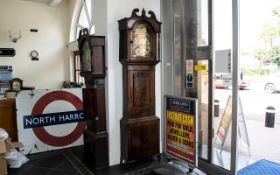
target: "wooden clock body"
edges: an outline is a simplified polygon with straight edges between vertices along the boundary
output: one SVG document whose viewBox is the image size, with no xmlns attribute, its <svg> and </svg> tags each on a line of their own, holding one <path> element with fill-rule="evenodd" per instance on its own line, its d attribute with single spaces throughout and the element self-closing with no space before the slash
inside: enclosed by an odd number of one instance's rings
<svg viewBox="0 0 280 175">
<path fill-rule="evenodd" d="M 123 66 L 123 117 L 120 122 L 121 132 L 121 163 L 128 163 L 141 159 L 154 156 L 159 154 L 159 140 L 160 122 L 159 118 L 155 116 L 155 66 L 159 61 L 159 36 L 161 23 L 157 21 L 155 14 L 151 11 L 149 11 L 150 17 L 147 17 L 144 9 L 141 16 L 137 16 L 138 9 L 134 9 L 132 13 L 131 17 L 119 20 L 120 42 L 119 59 Z"/>
<path fill-rule="evenodd" d="M 80 31 L 79 41 L 78 39 L 81 61 L 81 74 L 85 79 L 86 88 L 83 88 L 83 110 L 86 118 L 87 128 L 84 132 L 84 140 L 85 156 L 89 163 L 96 169 L 104 168 L 109 166 L 108 140 L 108 136 L 106 124 L 106 114 L 105 91 L 105 79 L 106 75 L 105 60 L 105 36 L 90 36 L 86 28 Z"/>
</svg>

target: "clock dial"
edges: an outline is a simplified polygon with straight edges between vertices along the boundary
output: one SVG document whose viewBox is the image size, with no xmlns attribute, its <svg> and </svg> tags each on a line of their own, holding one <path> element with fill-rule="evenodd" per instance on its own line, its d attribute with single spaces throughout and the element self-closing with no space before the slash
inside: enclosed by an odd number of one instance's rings
<svg viewBox="0 0 280 175">
<path fill-rule="evenodd" d="M 81 54 L 82 60 L 82 67 L 83 71 L 91 71 L 91 53 L 90 46 L 87 40 L 86 39 L 83 43 L 81 50 L 82 52 L 82 56 Z"/>
<path fill-rule="evenodd" d="M 21 84 L 20 83 L 15 81 L 14 83 L 13 81 L 12 88 L 12 89 L 16 91 L 20 91 L 21 89 Z"/>
<path fill-rule="evenodd" d="M 133 30 L 132 39 L 133 37 L 133 42 L 132 53 L 133 57 L 139 57 L 137 56 L 144 57 L 150 57 L 151 55 L 151 43 L 150 38 L 151 38 L 147 28 L 145 24 L 136 24 Z"/>
<path fill-rule="evenodd" d="M 33 57 L 38 57 L 39 53 L 37 51 L 33 50 L 32 50 L 30 54 L 32 58 Z"/>
</svg>

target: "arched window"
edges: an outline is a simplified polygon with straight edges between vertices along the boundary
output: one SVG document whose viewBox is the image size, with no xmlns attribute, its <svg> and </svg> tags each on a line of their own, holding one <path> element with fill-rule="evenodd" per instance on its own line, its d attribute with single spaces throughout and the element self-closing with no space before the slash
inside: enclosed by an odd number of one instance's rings
<svg viewBox="0 0 280 175">
<path fill-rule="evenodd" d="M 71 23 L 75 26 L 74 29 L 71 34 L 73 39 L 74 39 L 76 42 L 79 36 L 79 32 L 81 29 L 88 28 L 91 34 L 94 33 L 95 27 L 94 29 L 93 16 L 93 0 L 80 0 L 80 2 L 77 2 L 76 5 L 77 6 L 76 8 L 78 12 L 74 17 L 73 15 L 74 22 Z M 79 83 L 84 83 L 84 78 L 80 76 L 81 69 L 80 68 L 80 57 L 79 52 L 77 47 L 76 50 L 73 50 L 73 58 L 72 56 L 73 61 L 71 65 L 72 78 L 74 82 Z"/>
<path fill-rule="evenodd" d="M 83 0 L 83 3 L 81 7 L 80 12 L 77 19 L 76 26 L 76 32 L 75 39 L 78 39 L 79 35 L 79 31 L 84 28 L 88 28 L 91 34 L 92 33 L 94 32 L 93 15 L 92 14 L 93 1 L 91 0 Z"/>
</svg>

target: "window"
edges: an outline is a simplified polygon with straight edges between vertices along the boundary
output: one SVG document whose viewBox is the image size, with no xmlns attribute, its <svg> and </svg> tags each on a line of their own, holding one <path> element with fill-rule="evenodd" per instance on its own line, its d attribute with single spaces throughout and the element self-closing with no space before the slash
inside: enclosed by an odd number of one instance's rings
<svg viewBox="0 0 280 175">
<path fill-rule="evenodd" d="M 80 12 L 77 18 L 76 26 L 76 30 L 75 37 L 77 40 L 79 36 L 79 31 L 84 28 L 88 28 L 91 34 L 94 30 L 93 20 L 92 5 L 92 1 L 90 0 L 83 0 L 83 3 L 81 7 Z"/>
<path fill-rule="evenodd" d="M 74 54 L 74 70 L 73 68 L 74 74 L 74 82 L 79 83 L 77 84 L 83 83 L 84 85 L 84 78 L 80 76 L 81 69 L 80 56 L 79 51 L 75 51 Z"/>
<path fill-rule="evenodd" d="M 71 36 L 76 40 L 75 43 L 79 37 L 79 32 L 81 29 L 88 28 L 91 34 L 94 32 L 93 15 L 92 10 L 93 12 L 92 6 L 93 8 L 93 1 L 91 0 L 82 0 L 81 3 L 77 3 L 77 6 L 76 4 L 78 11 L 77 16 L 73 17 L 74 19 L 74 24 L 75 28 L 73 31 Z M 80 76 L 81 68 L 80 57 L 79 52 L 77 47 L 72 53 L 73 56 L 72 57 L 73 60 L 71 65 L 72 71 L 71 79 L 76 83 L 84 83 L 84 78 Z"/>
</svg>

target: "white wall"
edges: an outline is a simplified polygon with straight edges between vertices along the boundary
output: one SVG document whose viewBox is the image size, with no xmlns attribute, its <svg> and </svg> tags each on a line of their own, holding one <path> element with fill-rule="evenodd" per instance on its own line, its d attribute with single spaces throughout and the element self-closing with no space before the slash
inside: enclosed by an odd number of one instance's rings
<svg viewBox="0 0 280 175">
<path fill-rule="evenodd" d="M 130 17 L 131 13 L 134 8 L 139 8 L 141 13 L 142 8 L 145 8 L 146 12 L 150 10 L 154 11 L 159 21 L 160 21 L 160 0 L 117 0 L 107 0 L 107 28 L 108 32 L 107 37 L 107 44 L 108 74 L 108 113 L 107 115 L 109 119 L 108 123 L 109 139 L 109 147 L 110 165 L 119 164 L 120 162 L 120 120 L 123 115 L 123 108 L 122 101 L 123 97 L 122 88 L 122 66 L 119 60 L 119 39 L 118 20 L 126 17 Z M 161 62 L 156 67 L 156 90 L 155 88 L 156 96 L 156 114 L 159 118 L 161 115 L 160 111 L 161 109 L 161 101 L 160 97 L 161 95 L 160 82 L 161 84 L 160 78 Z"/>
<path fill-rule="evenodd" d="M 57 7 L 51 7 L 45 4 L 25 1 L 13 0 L 0 0 L 0 43 L 0 47 L 14 48 L 16 51 L 16 57 L 0 57 L 0 65 L 12 65 L 14 70 L 14 76 L 23 79 L 24 86 L 34 86 L 38 89 L 45 89 L 60 88 L 63 80 L 69 80 L 69 55 L 66 48 L 69 38 L 68 2 L 64 1 Z M 20 29 L 23 37 L 16 43 L 11 42 L 8 37 L 8 30 L 12 30 L 16 35 Z M 29 54 L 31 50 L 37 50 L 39 53 L 39 61 L 31 61 Z M 33 28 L 38 29 L 37 34 L 29 31 Z"/>
<path fill-rule="evenodd" d="M 94 9 L 93 10 L 94 15 L 93 13 L 94 18 L 93 20 L 95 27 L 95 35 L 101 35 L 106 36 L 107 34 L 107 0 L 93 0 Z"/>
</svg>

